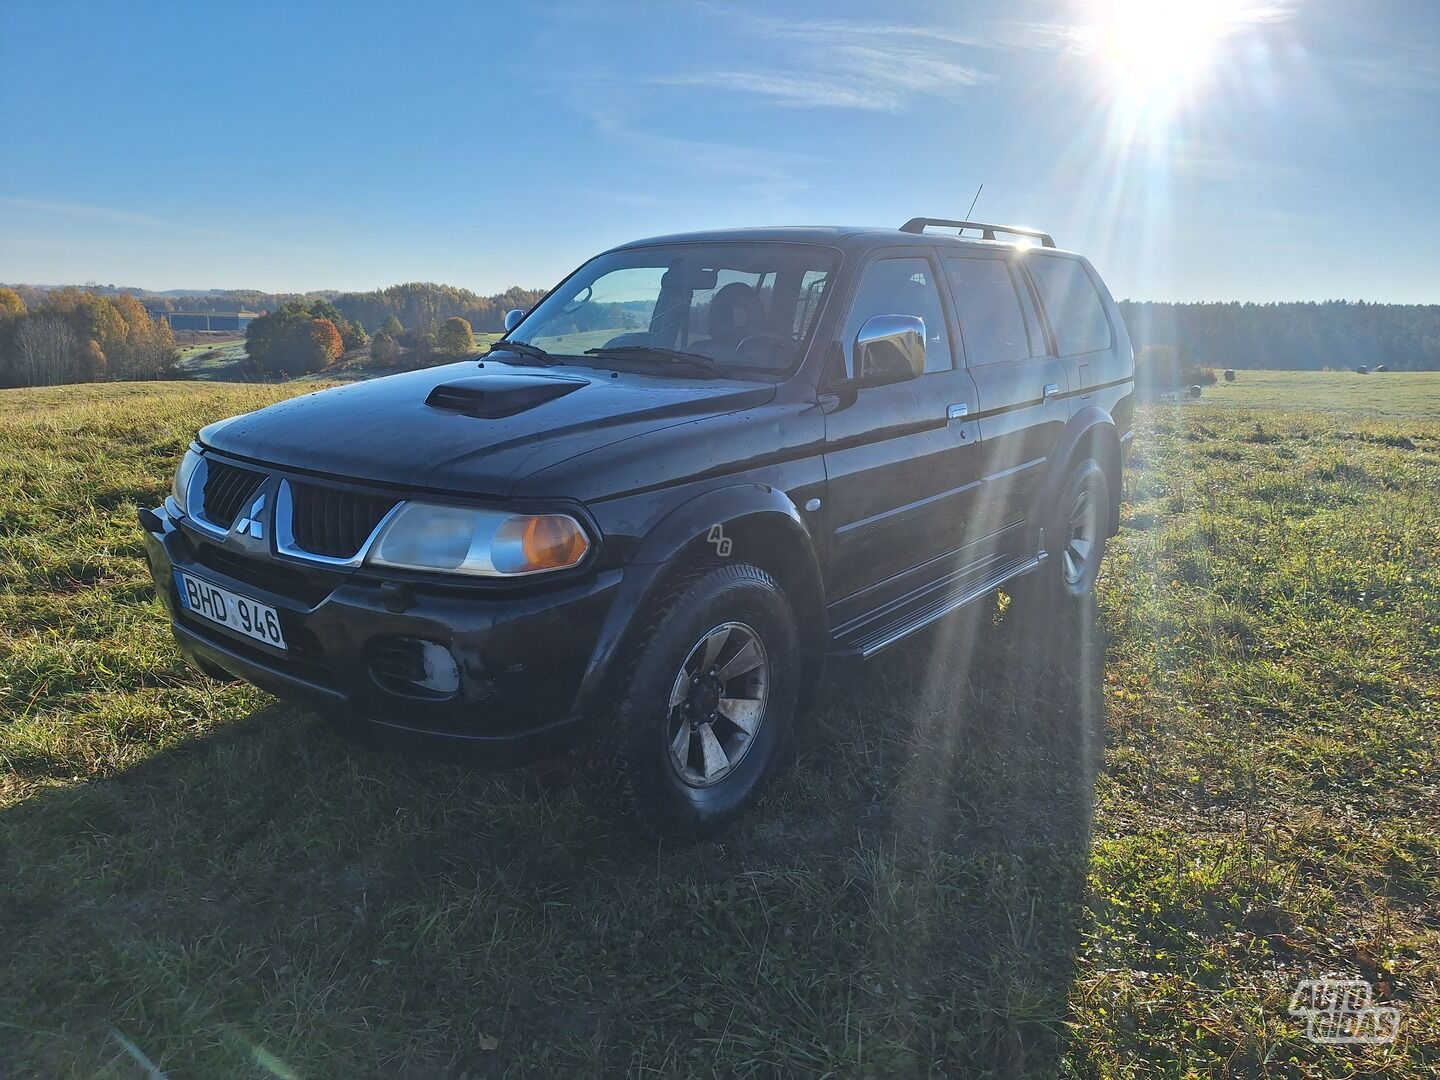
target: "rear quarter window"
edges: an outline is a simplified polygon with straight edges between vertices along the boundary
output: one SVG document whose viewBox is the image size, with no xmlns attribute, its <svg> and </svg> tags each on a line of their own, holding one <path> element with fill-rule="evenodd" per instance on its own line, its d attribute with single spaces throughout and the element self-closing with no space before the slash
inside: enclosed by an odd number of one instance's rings
<svg viewBox="0 0 1440 1080">
<path fill-rule="evenodd" d="M 1059 256 L 1032 255 L 1025 261 L 1049 319 L 1056 341 L 1058 352 L 1062 356 L 1108 349 L 1113 343 L 1112 332 L 1103 303 L 1093 280 L 1080 260 Z"/>
</svg>

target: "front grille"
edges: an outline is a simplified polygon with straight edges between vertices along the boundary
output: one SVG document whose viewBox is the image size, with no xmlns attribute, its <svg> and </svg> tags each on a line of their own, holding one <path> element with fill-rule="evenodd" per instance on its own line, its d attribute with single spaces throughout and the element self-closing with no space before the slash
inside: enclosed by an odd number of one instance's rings
<svg viewBox="0 0 1440 1080">
<path fill-rule="evenodd" d="M 272 593 L 298 600 L 312 608 L 330 595 L 343 578 L 339 575 L 324 570 L 310 571 L 279 563 L 269 559 L 243 556 L 212 544 L 201 542 L 196 544 L 196 562 L 230 578 Z"/>
<path fill-rule="evenodd" d="M 206 475 L 203 488 L 203 512 L 206 519 L 215 525 L 229 529 L 248 500 L 258 488 L 265 478 L 263 474 L 210 459 L 206 466 Z"/>
<path fill-rule="evenodd" d="M 304 551 L 327 557 L 349 559 L 357 553 L 382 519 L 398 503 L 396 499 L 325 487 L 291 480 L 292 512 L 291 530 L 296 546 Z"/>
</svg>

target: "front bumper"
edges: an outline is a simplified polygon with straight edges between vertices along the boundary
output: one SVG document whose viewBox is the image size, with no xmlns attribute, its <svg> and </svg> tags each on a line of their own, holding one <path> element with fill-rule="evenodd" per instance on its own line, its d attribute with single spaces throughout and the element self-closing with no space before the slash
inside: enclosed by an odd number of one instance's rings
<svg viewBox="0 0 1440 1080">
<path fill-rule="evenodd" d="M 572 746 L 586 710 L 580 692 L 622 576 L 618 569 L 550 588 L 516 590 L 408 583 L 399 588 L 375 576 L 296 566 L 293 562 L 240 557 L 183 526 L 164 508 L 140 514 L 149 567 L 182 654 L 196 668 L 211 675 L 237 677 L 283 697 L 303 701 L 388 743 L 449 753 L 464 751 L 477 760 L 496 765 L 516 764 Z M 176 569 L 277 608 L 288 649 L 281 651 L 189 613 L 178 599 Z M 458 670 L 458 687 L 449 693 L 396 684 L 377 659 L 386 643 L 417 640 L 439 644 L 449 651 Z"/>
</svg>

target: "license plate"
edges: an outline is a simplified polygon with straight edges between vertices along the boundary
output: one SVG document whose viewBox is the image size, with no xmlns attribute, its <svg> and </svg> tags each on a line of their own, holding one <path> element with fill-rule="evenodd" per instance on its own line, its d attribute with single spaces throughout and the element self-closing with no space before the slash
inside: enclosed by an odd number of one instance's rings
<svg viewBox="0 0 1440 1080">
<path fill-rule="evenodd" d="M 278 613 L 276 609 L 180 571 L 176 571 L 177 587 L 181 604 L 191 614 L 249 637 L 275 648 L 286 650 Z"/>
</svg>

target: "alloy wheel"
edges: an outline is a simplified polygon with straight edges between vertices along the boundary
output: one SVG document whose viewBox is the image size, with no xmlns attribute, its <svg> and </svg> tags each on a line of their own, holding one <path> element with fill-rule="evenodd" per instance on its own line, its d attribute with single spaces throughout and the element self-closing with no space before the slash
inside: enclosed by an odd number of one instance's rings
<svg viewBox="0 0 1440 1080">
<path fill-rule="evenodd" d="M 1083 581 L 1088 570 L 1098 537 L 1099 527 L 1093 505 L 1092 493 L 1087 485 L 1077 492 L 1067 525 L 1066 538 L 1061 555 L 1064 577 L 1067 584 L 1075 585 Z"/>
<path fill-rule="evenodd" d="M 686 784 L 696 787 L 711 787 L 731 773 L 750 749 L 764 719 L 770 684 L 769 658 L 758 634 L 745 623 L 727 622 L 708 631 L 689 651 L 674 681 L 668 707 L 668 756 L 672 767 Z"/>
</svg>

